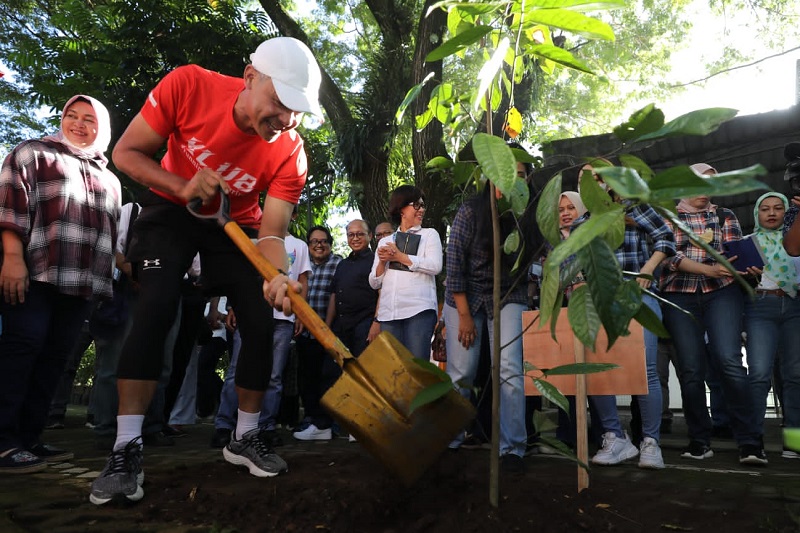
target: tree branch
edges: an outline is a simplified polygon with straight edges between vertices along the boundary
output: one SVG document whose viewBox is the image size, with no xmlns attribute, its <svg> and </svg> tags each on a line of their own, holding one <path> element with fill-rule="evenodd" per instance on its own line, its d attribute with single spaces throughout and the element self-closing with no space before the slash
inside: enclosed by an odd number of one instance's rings
<svg viewBox="0 0 800 533">
<path fill-rule="evenodd" d="M 714 77 L 736 70 L 750 67 L 771 59 L 785 55 L 797 50 L 800 50 L 800 46 L 795 47 L 776 54 L 770 55 L 748 63 L 720 70 L 720 71 L 713 73 L 708 76 L 688 82 L 667 86 L 670 88 L 679 88 L 704 82 Z"/>
</svg>

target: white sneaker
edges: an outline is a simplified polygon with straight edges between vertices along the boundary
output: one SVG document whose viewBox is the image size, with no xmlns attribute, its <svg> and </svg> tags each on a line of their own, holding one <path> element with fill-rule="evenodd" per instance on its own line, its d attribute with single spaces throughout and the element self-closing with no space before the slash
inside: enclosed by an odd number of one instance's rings
<svg viewBox="0 0 800 533">
<path fill-rule="evenodd" d="M 352 434 L 350 434 L 348 438 L 348 442 L 351 443 L 356 443 L 357 441 L 356 437 Z"/>
<path fill-rule="evenodd" d="M 314 424 L 310 424 L 307 428 L 301 431 L 294 432 L 293 437 L 298 440 L 306 441 L 319 440 L 332 440 L 332 428 L 322 429 L 317 428 Z"/>
<path fill-rule="evenodd" d="M 646 469 L 661 469 L 665 468 L 661 450 L 657 441 L 650 437 L 645 437 L 641 444 L 638 467 Z"/>
<path fill-rule="evenodd" d="M 623 437 L 618 437 L 612 432 L 608 432 L 603 435 L 603 443 L 602 447 L 591 460 L 592 463 L 602 465 L 615 465 L 632 458 L 636 457 L 639 453 L 639 451 L 628 438 L 626 433 L 623 433 Z"/>
<path fill-rule="evenodd" d="M 782 453 L 782 457 L 788 459 L 796 459 L 800 458 L 800 453 L 797 452 L 784 447 Z"/>
</svg>

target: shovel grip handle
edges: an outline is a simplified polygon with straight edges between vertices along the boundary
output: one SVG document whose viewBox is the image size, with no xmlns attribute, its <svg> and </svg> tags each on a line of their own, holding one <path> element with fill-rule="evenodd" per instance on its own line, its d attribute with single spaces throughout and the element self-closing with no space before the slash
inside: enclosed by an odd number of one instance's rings
<svg viewBox="0 0 800 533">
<path fill-rule="evenodd" d="M 355 358 L 347 348 L 300 294 L 291 289 L 286 291 L 291 303 L 293 312 L 315 338 L 328 352 L 340 367 L 344 367 L 346 360 Z M 224 231 L 244 254 L 251 263 L 266 280 L 270 281 L 281 273 L 261 253 L 257 247 L 234 221 L 227 221 L 224 226 Z"/>
</svg>

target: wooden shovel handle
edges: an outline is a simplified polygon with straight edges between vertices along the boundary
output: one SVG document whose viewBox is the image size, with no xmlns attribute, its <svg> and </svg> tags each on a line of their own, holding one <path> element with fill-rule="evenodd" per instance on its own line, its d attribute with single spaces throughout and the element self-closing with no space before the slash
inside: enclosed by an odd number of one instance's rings
<svg viewBox="0 0 800 533">
<path fill-rule="evenodd" d="M 291 303 L 293 312 L 315 338 L 329 353 L 340 367 L 344 367 L 346 361 L 354 359 L 351 353 L 301 295 L 290 288 L 287 293 Z M 261 253 L 257 247 L 238 225 L 235 221 L 227 220 L 223 227 L 226 233 L 265 279 L 269 282 L 280 273 Z"/>
</svg>

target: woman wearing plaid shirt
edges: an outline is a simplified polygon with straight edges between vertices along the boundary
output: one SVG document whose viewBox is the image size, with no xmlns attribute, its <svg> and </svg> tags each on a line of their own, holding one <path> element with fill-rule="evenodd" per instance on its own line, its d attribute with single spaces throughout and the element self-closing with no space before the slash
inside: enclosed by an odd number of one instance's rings
<svg viewBox="0 0 800 533">
<path fill-rule="evenodd" d="M 0 363 L 4 369 L 0 377 L 0 473 L 27 473 L 45 469 L 48 462 L 70 460 L 74 454 L 39 442 L 51 399 L 68 357 L 89 314 L 93 297 L 111 298 L 112 292 L 112 268 L 118 220 L 121 208 L 121 190 L 119 180 L 106 168 L 107 160 L 104 154 L 110 139 L 109 113 L 98 100 L 78 94 L 69 100 L 63 109 L 60 132 L 41 139 L 25 141 L 13 149 L 3 163 L 0 173 L 0 265 L 0 314 L 2 321 L 0 340 Z"/>
<path fill-rule="evenodd" d="M 642 440 L 639 450 L 623 431 L 617 408 L 615 395 L 595 395 L 591 397 L 603 428 L 602 445 L 591 461 L 596 464 L 611 465 L 639 456 L 638 467 L 652 469 L 664 469 L 664 462 L 659 444 L 662 403 L 662 394 L 657 367 L 658 349 L 658 336 L 645 328 L 644 337 L 648 394 L 635 396 L 641 412 L 641 428 Z M 623 271 L 652 275 L 662 260 L 675 254 L 675 245 L 673 232 L 660 215 L 651 206 L 639 205 L 626 210 L 624 238 L 623 243 L 614 253 Z M 642 302 L 661 318 L 661 311 L 655 297 L 642 293 Z M 591 172 L 595 180 L 617 201 L 616 196 L 595 172 L 591 164 L 582 167 L 582 172 Z M 648 278 L 638 277 L 636 282 L 644 289 L 656 291 L 655 283 Z M 610 164 L 607 160 L 598 160 L 595 164 L 599 163 Z"/>
<path fill-rule="evenodd" d="M 713 357 L 721 370 L 722 388 L 730 416 L 733 433 L 740 450 L 740 463 L 762 465 L 767 463 L 755 421 L 754 408 L 746 370 L 742 363 L 741 336 L 744 304 L 743 293 L 727 269 L 690 241 L 683 231 L 674 227 L 677 254 L 665 262 L 661 278 L 661 289 L 665 298 L 692 316 L 670 306 L 664 306 L 664 321 L 675 345 L 675 364 L 681 387 L 684 414 L 687 423 L 690 442 L 682 457 L 700 460 L 714 456 L 710 445 L 712 422 L 707 408 L 705 388 L 707 357 Z M 732 212 L 712 204 L 706 195 L 682 200 L 677 207 L 679 217 L 697 236 L 720 252 L 723 243 L 741 239 L 740 224 Z M 716 169 L 700 162 L 690 167 L 698 174 L 716 175 Z M 704 334 L 708 335 L 708 356 L 706 354 Z"/>
</svg>

